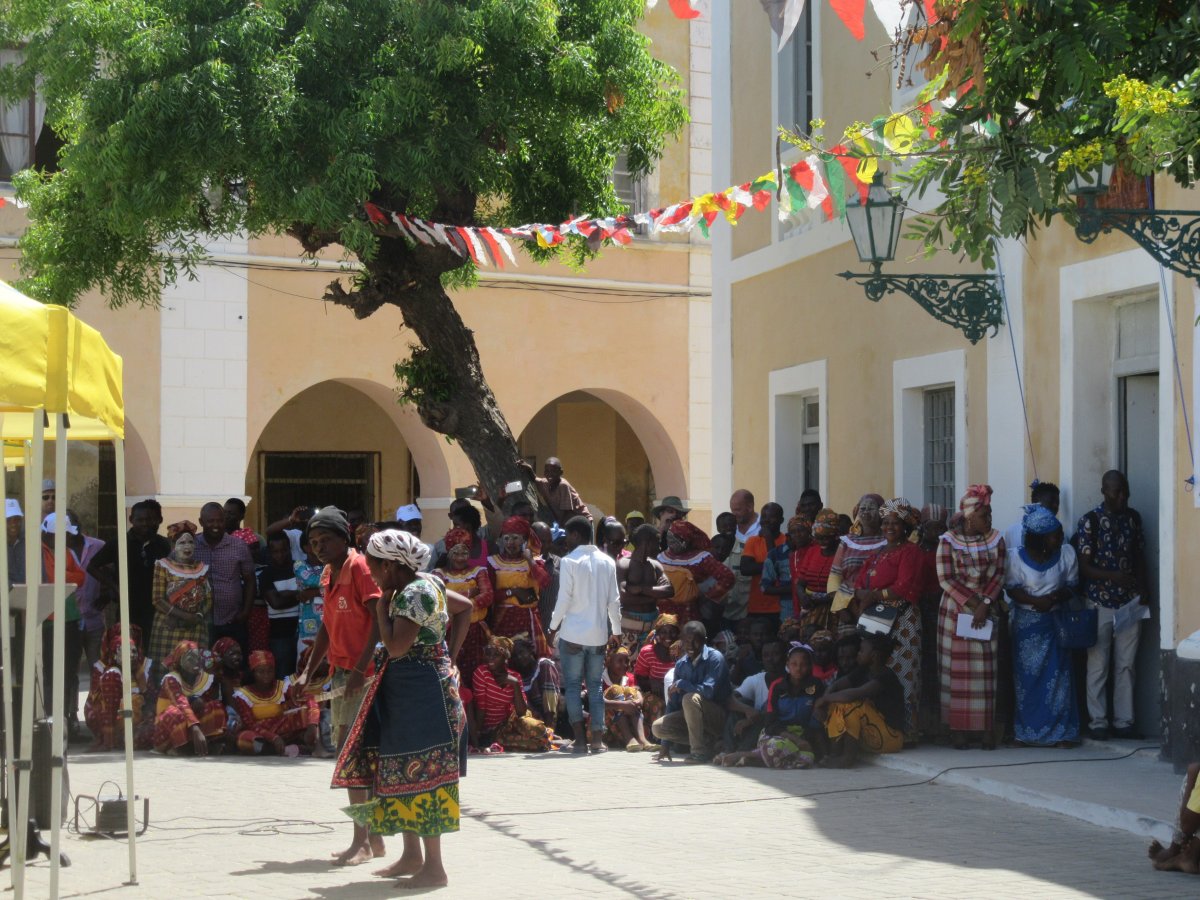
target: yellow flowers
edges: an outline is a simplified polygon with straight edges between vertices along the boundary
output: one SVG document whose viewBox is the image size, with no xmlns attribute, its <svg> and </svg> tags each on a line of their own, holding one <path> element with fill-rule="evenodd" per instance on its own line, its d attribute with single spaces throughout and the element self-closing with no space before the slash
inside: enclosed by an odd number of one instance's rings
<svg viewBox="0 0 1200 900">
<path fill-rule="evenodd" d="M 1106 96 L 1116 99 L 1119 115 L 1123 117 L 1140 114 L 1163 115 L 1175 108 L 1186 106 L 1188 101 L 1168 88 L 1150 85 L 1143 81 L 1122 75 L 1103 84 L 1103 88 Z"/>
<path fill-rule="evenodd" d="M 983 188 L 987 183 L 987 175 L 986 171 L 982 165 L 969 165 L 963 168 L 961 177 L 962 183 L 967 186 L 973 188 Z"/>
<path fill-rule="evenodd" d="M 1064 150 L 1057 162 L 1057 168 L 1060 173 L 1073 168 L 1082 172 L 1092 171 L 1100 166 L 1104 160 L 1104 147 L 1100 140 L 1093 140 L 1076 148 Z"/>
</svg>

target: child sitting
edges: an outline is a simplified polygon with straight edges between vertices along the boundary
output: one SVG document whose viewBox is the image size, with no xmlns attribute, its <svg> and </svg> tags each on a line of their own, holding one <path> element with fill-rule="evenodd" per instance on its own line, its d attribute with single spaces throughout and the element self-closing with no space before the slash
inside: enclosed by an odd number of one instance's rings
<svg viewBox="0 0 1200 900">
<path fill-rule="evenodd" d="M 889 635 L 867 634 L 862 636 L 862 643 L 855 668 L 848 674 L 838 678 L 816 703 L 817 714 L 825 719 L 825 729 L 829 742 L 828 751 L 821 763 L 824 767 L 843 768 L 852 767 L 861 751 L 879 754 L 897 752 L 903 748 L 904 706 L 903 688 L 898 678 L 886 665 L 896 643 Z"/>
<path fill-rule="evenodd" d="M 642 713 L 642 695 L 629 671 L 630 655 L 628 648 L 620 647 L 608 655 L 603 676 L 606 726 L 605 739 L 610 743 L 620 746 L 631 752 L 648 749 L 650 745 L 646 738 Z"/>
</svg>

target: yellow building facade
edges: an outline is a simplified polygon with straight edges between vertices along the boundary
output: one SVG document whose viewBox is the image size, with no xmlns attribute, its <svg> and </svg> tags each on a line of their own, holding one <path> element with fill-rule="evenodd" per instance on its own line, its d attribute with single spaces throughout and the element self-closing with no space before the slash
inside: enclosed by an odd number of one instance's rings
<svg viewBox="0 0 1200 900">
<path fill-rule="evenodd" d="M 713 459 L 731 459 L 730 469 L 714 468 L 713 495 L 719 502 L 740 486 L 792 508 L 804 488 L 818 488 L 827 504 L 845 513 L 865 491 L 953 505 L 969 484 L 985 481 L 994 487 L 994 524 L 1003 530 L 1017 521 L 1034 478 L 1062 487 L 1061 517 L 1069 537 L 1081 515 L 1100 504 L 1100 476 L 1112 467 L 1129 473 L 1132 506 L 1144 515 L 1154 584 L 1153 619 L 1143 629 L 1137 669 L 1137 729 L 1165 737 L 1168 753 L 1198 749 L 1187 726 L 1200 610 L 1195 593 L 1200 561 L 1192 549 L 1200 535 L 1200 509 L 1189 479 L 1195 471 L 1183 416 L 1195 421 L 1196 282 L 1160 267 L 1130 239 L 1115 233 L 1085 245 L 1060 221 L 1026 245 L 1006 241 L 998 255 L 1007 301 L 1005 326 L 977 346 L 900 294 L 875 303 L 836 273 L 864 270 L 843 221 L 786 221 L 767 214 L 745 217 L 737 227 L 713 232 Z M 912 104 L 917 88 L 896 88 L 893 74 L 870 53 L 890 40 L 868 9 L 866 39 L 857 42 L 825 3 L 809 2 L 797 33 L 781 53 L 765 14 L 745 15 L 734 0 L 713 0 L 714 176 L 718 185 L 740 183 L 776 166 L 776 125 L 806 127 L 809 119 L 825 119 L 826 135 Z M 923 260 L 916 245 L 903 240 L 888 274 L 982 271 L 943 254 Z M 1197 193 L 1159 183 L 1159 207 L 1200 209 Z M 784 166 L 797 159 L 784 146 Z"/>
</svg>

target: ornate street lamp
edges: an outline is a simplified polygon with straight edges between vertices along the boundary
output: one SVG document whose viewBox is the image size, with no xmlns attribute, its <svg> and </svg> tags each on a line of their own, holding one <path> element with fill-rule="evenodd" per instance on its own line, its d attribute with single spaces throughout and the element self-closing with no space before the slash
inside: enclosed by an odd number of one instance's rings
<svg viewBox="0 0 1200 900">
<path fill-rule="evenodd" d="M 862 284 L 868 299 L 877 303 L 886 293 L 897 292 L 908 295 L 935 318 L 961 330 L 971 343 L 977 343 L 991 329 L 994 335 L 1003 321 L 1003 299 L 995 276 L 987 274 L 923 274 L 908 276 L 892 276 L 881 274 L 882 263 L 894 260 L 903 218 L 904 202 L 890 193 L 878 172 L 864 202 L 847 206 L 846 219 L 860 260 L 872 266 L 871 274 L 844 272 L 839 276 Z"/>
<path fill-rule="evenodd" d="M 1081 201 L 1075 231 L 1078 238 L 1085 243 L 1091 243 L 1102 233 L 1109 233 L 1115 229 L 1129 236 L 1162 265 L 1200 282 L 1200 210 L 1181 210 L 1129 209 L 1100 207 L 1097 200 L 1108 191 L 1114 168 L 1112 164 L 1106 163 L 1098 170 L 1083 172 L 1076 170 L 1069 184 L 1068 193 Z"/>
</svg>

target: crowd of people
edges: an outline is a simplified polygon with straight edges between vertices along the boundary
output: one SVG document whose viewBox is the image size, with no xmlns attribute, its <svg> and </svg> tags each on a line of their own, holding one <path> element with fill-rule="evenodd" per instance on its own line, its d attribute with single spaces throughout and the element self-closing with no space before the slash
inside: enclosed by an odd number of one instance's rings
<svg viewBox="0 0 1200 900">
<path fill-rule="evenodd" d="M 1122 472 L 1104 474 L 1101 504 L 1081 517 L 1069 542 L 1057 517 L 1058 488 L 1036 482 L 1022 518 L 1002 533 L 992 525 L 990 487 L 972 484 L 954 511 L 865 492 L 845 515 L 825 506 L 817 491 L 804 491 L 789 518 L 778 502 L 757 505 L 749 490 L 736 490 L 710 535 L 692 523 L 680 497 L 664 497 L 645 515 L 593 516 L 553 458 L 535 484 L 539 504 L 509 503 L 507 517 L 462 498 L 449 508 L 449 530 L 426 544 L 422 511 L 407 504 L 388 522 L 371 523 L 333 507 L 296 509 L 258 534 L 244 525 L 245 507 L 236 497 L 162 529 L 162 508 L 150 499 L 131 507 L 127 558 L 82 531 L 69 511 L 67 578 L 74 587 L 66 660 L 57 668 L 48 651 L 46 678 L 72 678 L 83 655 L 93 670 L 83 716 L 96 751 L 123 745 L 121 642 L 132 649 L 135 747 L 167 753 L 338 754 L 333 786 L 348 789 L 355 836 L 334 863 L 355 865 L 382 854 L 382 834 L 404 833 L 404 854 L 383 873 L 406 877 L 410 887 L 445 883 L 438 837 L 458 828 L 458 781 L 470 753 L 654 751 L 656 760 L 791 769 L 852 766 L 864 754 L 892 753 L 925 740 L 990 750 L 1000 744 L 1065 747 L 1091 736 L 1133 737 L 1133 662 L 1141 613 L 1149 597 L 1142 528 Z M 53 574 L 53 482 L 43 491 L 43 578 Z M 112 617 L 119 568 L 128 582 L 131 627 L 126 637 Z M 14 500 L 7 509 L 10 562 L 23 561 L 21 510 Z M 1070 628 L 1094 609 L 1095 637 L 1082 664 Z"/>
</svg>

